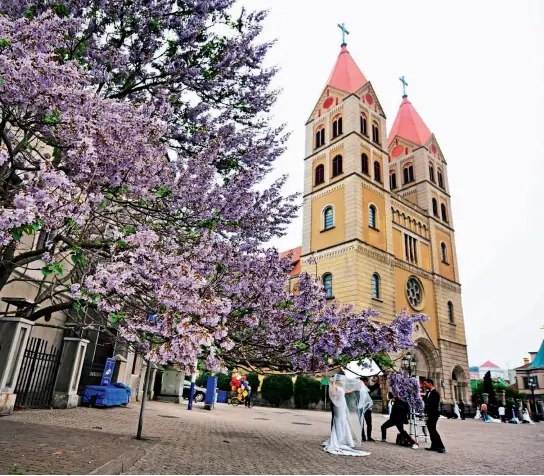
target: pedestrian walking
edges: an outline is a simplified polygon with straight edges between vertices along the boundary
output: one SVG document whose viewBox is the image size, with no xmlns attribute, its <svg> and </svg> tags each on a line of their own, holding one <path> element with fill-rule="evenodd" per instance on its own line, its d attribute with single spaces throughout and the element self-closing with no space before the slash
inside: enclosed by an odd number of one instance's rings
<svg viewBox="0 0 544 476">
<path fill-rule="evenodd" d="M 247 391 L 247 395 L 245 399 L 245 407 L 247 408 L 251 408 L 251 386 L 248 386 L 246 390 Z"/>
<path fill-rule="evenodd" d="M 505 407 L 501 404 L 498 409 L 499 419 L 500 417 L 501 422 L 506 423 L 506 411 Z"/>
<path fill-rule="evenodd" d="M 439 453 L 445 453 L 446 451 L 440 436 L 437 430 L 437 424 L 440 414 L 439 408 L 440 400 L 440 395 L 434 386 L 434 381 L 431 379 L 424 379 L 424 387 L 426 390 L 426 394 L 424 398 L 425 408 L 425 413 L 427 416 L 427 427 L 429 431 L 429 435 L 431 440 L 431 447 L 425 449 L 429 451 L 435 451 Z"/>
<path fill-rule="evenodd" d="M 410 411 L 409 405 L 405 402 L 404 402 L 400 396 L 396 396 L 393 400 L 390 417 L 381 427 L 381 441 L 385 443 L 387 429 L 395 426 L 398 430 L 400 434 L 404 439 L 409 438 L 412 442 L 412 448 L 416 449 L 418 446 L 416 442 L 412 440 L 409 434 L 404 429 L 404 424 L 408 424 L 408 418 Z"/>
<path fill-rule="evenodd" d="M 372 437 L 372 407 L 365 411 L 364 416 L 364 422 L 362 432 L 362 441 L 367 441 L 372 442 L 376 441 Z M 377 382 L 369 386 L 369 378 L 365 376 L 362 380 L 364 384 L 368 389 L 370 395 L 374 391 L 379 387 L 379 376 Z M 365 433 L 365 425 L 366 427 L 366 436 Z"/>
<path fill-rule="evenodd" d="M 487 405 L 486 403 L 482 403 L 481 408 L 481 415 L 484 422 L 484 424 L 487 420 Z"/>
<path fill-rule="evenodd" d="M 459 406 L 460 416 L 461 420 L 465 420 L 465 405 L 463 401 L 461 400 L 459 400 Z"/>
</svg>

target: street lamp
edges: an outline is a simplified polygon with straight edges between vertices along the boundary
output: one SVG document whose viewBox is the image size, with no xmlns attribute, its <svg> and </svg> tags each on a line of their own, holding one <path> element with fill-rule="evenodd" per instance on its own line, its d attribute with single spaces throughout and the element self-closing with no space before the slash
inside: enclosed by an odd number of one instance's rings
<svg viewBox="0 0 544 476">
<path fill-rule="evenodd" d="M 408 375 L 408 377 L 411 377 L 416 374 L 418 365 L 418 360 L 416 356 L 414 355 L 409 351 L 403 356 L 401 363 L 402 361 L 402 367 L 404 370 Z"/>
</svg>

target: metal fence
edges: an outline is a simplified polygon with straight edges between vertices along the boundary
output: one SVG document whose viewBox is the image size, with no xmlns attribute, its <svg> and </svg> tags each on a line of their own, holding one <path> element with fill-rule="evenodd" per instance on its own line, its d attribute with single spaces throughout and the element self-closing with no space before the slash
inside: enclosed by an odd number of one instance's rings
<svg viewBox="0 0 544 476">
<path fill-rule="evenodd" d="M 30 338 L 24 353 L 22 364 L 15 390 L 16 396 L 15 406 L 26 408 L 42 408 L 50 406 L 60 361 L 61 349 L 53 346 L 48 350 L 48 342 L 36 337 Z"/>
</svg>

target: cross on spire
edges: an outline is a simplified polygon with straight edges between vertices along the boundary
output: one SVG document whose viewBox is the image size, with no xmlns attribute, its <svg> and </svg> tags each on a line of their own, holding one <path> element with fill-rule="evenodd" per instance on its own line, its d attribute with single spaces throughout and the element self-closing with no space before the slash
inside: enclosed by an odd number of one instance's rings
<svg viewBox="0 0 544 476">
<path fill-rule="evenodd" d="M 346 23 L 341 23 L 343 24 L 338 24 L 338 26 L 342 31 L 342 46 L 344 46 L 347 44 L 346 41 L 346 34 L 350 34 L 348 30 L 346 29 L 345 24 Z"/>
<path fill-rule="evenodd" d="M 406 81 L 404 76 L 403 76 L 399 78 L 399 79 L 403 85 L 403 98 L 406 97 L 407 97 L 406 88 L 407 85 L 408 87 L 408 83 Z"/>
</svg>

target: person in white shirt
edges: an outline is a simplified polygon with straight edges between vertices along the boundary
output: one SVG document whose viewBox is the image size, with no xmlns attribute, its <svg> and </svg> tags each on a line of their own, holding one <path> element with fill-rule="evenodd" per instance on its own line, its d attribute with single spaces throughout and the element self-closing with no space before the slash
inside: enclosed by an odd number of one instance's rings
<svg viewBox="0 0 544 476">
<path fill-rule="evenodd" d="M 505 407 L 501 404 L 498 409 L 499 417 L 501 421 L 501 422 L 506 423 L 505 411 Z"/>
</svg>

